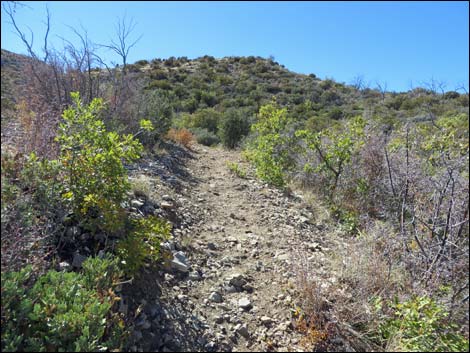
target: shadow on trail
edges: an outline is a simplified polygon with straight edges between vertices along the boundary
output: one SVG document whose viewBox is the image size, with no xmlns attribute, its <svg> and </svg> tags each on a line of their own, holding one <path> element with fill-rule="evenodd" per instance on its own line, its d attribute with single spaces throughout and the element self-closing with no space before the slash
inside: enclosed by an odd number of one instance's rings
<svg viewBox="0 0 470 353">
<path fill-rule="evenodd" d="M 164 141 L 159 144 L 156 154 L 154 153 L 150 156 L 143 158 L 135 164 L 127 167 L 129 171 L 143 173 L 153 177 L 158 177 L 165 183 L 177 191 L 181 190 L 184 183 L 188 183 L 192 186 L 198 185 L 201 181 L 189 172 L 186 167 L 189 160 L 193 160 L 198 152 L 188 149 L 173 143 Z"/>
<path fill-rule="evenodd" d="M 123 292 L 124 296 L 128 298 L 129 313 L 128 317 L 135 317 L 134 322 L 128 323 L 142 333 L 141 338 L 136 339 L 134 334 L 130 341 L 130 347 L 135 344 L 145 351 L 213 351 L 228 350 L 228 348 L 209 343 L 211 338 L 204 334 L 207 330 L 208 326 L 200 320 L 189 303 L 180 294 L 177 298 L 171 294 L 165 293 L 165 289 L 161 285 L 165 280 L 162 270 L 155 269 L 145 269 L 138 279 L 134 280 L 132 284 L 127 285 Z M 185 279 L 188 274 L 174 274 L 174 284 L 179 286 L 183 294 L 186 290 Z"/>
</svg>

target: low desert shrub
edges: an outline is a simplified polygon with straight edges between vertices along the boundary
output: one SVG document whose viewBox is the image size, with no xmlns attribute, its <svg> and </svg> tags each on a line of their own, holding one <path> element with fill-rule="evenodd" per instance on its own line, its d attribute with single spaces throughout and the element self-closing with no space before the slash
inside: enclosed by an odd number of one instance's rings
<svg viewBox="0 0 470 353">
<path fill-rule="evenodd" d="M 380 326 L 380 330 L 383 338 L 387 341 L 387 351 L 402 351 L 455 352 L 464 352 L 469 350 L 469 342 L 462 335 L 458 333 L 458 326 L 446 320 L 449 314 L 446 309 L 427 296 L 418 296 L 403 302 L 391 303 L 390 308 L 392 311 L 391 317 L 386 317 Z"/>
<path fill-rule="evenodd" d="M 121 349 L 125 338 L 122 319 L 111 311 L 113 306 L 119 298 L 112 292 L 112 286 L 121 276 L 116 259 L 107 258 L 101 259 L 95 258 L 83 262 L 83 273 L 50 271 L 34 280 L 32 266 L 27 267 L 18 272 L 2 273 L 1 281 L 2 299 L 2 351 L 74 351 L 79 352 Z"/>
<path fill-rule="evenodd" d="M 193 131 L 196 137 L 196 141 L 201 144 L 207 146 L 213 146 L 219 143 L 220 143 L 220 139 L 218 136 L 211 132 L 206 129 L 193 129 Z"/>
<path fill-rule="evenodd" d="M 220 136 L 222 141 L 225 146 L 232 149 L 236 147 L 244 136 L 248 135 L 250 128 L 250 123 L 246 113 L 241 111 L 237 110 L 230 109 L 225 113 L 221 123 L 220 130 Z"/>
</svg>

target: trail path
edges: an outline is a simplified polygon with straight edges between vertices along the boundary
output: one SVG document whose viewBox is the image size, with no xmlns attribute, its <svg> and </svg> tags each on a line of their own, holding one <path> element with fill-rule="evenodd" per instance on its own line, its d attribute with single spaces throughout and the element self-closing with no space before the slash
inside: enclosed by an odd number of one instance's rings
<svg viewBox="0 0 470 353">
<path fill-rule="evenodd" d="M 301 196 L 288 195 L 251 177 L 241 178 L 229 170 L 227 162 L 237 162 L 243 170 L 249 166 L 241 160 L 240 152 L 196 145 L 192 157 L 188 162 L 186 172 L 192 177 L 183 181 L 178 193 L 172 195 L 182 215 L 193 222 L 188 227 L 185 221 L 174 231 L 176 244 L 169 244 L 173 253 L 180 251 L 189 267 L 188 272 L 178 271 L 162 274 L 163 285 L 159 291 L 160 315 L 149 330 L 154 340 L 149 340 L 146 335 L 143 340 L 151 343 L 143 349 L 213 351 L 302 351 L 300 332 L 295 330 L 292 310 L 295 306 L 296 295 L 294 290 L 295 270 L 303 258 L 323 256 L 322 251 L 327 245 L 321 235 L 322 224 L 315 224 L 314 216 Z M 152 328 L 158 326 L 159 332 Z"/>
</svg>

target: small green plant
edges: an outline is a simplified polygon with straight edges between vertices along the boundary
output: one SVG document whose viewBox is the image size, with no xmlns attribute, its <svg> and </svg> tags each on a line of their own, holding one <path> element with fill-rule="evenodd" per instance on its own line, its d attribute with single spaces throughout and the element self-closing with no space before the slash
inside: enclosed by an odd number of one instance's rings
<svg viewBox="0 0 470 353">
<path fill-rule="evenodd" d="M 161 242 L 169 238 L 171 229 L 171 225 L 166 221 L 156 216 L 149 216 L 149 217 L 133 220 L 133 229 L 127 237 L 119 241 L 117 247 L 117 253 L 124 265 L 125 272 L 130 275 L 135 274 L 143 265 L 145 260 L 157 261 L 159 258 Z"/>
<path fill-rule="evenodd" d="M 44 214 L 54 212 L 53 207 L 60 208 L 62 203 L 61 194 L 63 191 L 63 186 L 61 183 L 61 166 L 58 160 L 52 160 L 40 159 L 32 152 L 25 160 L 23 168 L 20 177 L 20 182 L 23 190 L 27 190 L 32 194 L 35 208 L 39 210 Z"/>
<path fill-rule="evenodd" d="M 245 170 L 241 169 L 241 168 L 238 163 L 234 162 L 227 162 L 227 166 L 231 172 L 232 172 L 241 178 L 246 178 L 247 175 Z"/>
<path fill-rule="evenodd" d="M 446 320 L 448 314 L 443 307 L 439 305 L 432 299 L 426 296 L 419 296 L 402 303 L 395 303 L 391 305 L 391 309 L 394 310 L 392 317 L 386 319 L 380 327 L 381 334 L 385 339 L 394 343 L 399 351 L 456 351 L 464 352 L 469 350 L 469 344 L 467 339 L 457 333 L 457 327 Z"/>
<path fill-rule="evenodd" d="M 341 229 L 350 234 L 353 235 L 357 234 L 359 229 L 359 222 L 358 217 L 356 213 L 342 208 L 332 203 L 331 208 L 333 216 L 339 221 Z"/>
<path fill-rule="evenodd" d="M 145 175 L 140 174 L 137 178 L 134 178 L 130 179 L 130 190 L 134 196 L 138 197 L 142 197 L 146 199 L 150 198 L 152 191 L 152 187 L 151 178 Z"/>
<path fill-rule="evenodd" d="M 124 324 L 117 314 L 113 314 L 111 309 L 115 301 L 120 299 L 112 292 L 111 285 L 120 278 L 117 259 L 106 258 L 102 259 L 94 258 L 83 262 L 83 273 L 65 272 L 59 272 L 52 270 L 41 276 L 31 286 L 33 271 L 31 265 L 18 272 L 2 273 L 1 281 L 2 299 L 2 350 L 9 351 L 90 351 L 122 349 L 124 334 L 123 328 Z"/>
</svg>

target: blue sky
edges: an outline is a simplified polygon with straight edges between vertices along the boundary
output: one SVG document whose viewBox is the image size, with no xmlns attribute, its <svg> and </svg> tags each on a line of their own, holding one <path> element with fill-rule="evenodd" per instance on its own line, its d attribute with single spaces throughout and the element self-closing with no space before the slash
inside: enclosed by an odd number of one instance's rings
<svg viewBox="0 0 470 353">
<path fill-rule="evenodd" d="M 55 47 L 60 48 L 63 42 L 58 37 L 74 38 L 66 25 L 86 28 L 91 39 L 101 43 L 108 42 L 113 35 L 117 18 L 125 15 L 137 22 L 134 39 L 143 34 L 142 38 L 130 53 L 128 62 L 145 59 L 185 56 L 194 58 L 208 54 L 216 57 L 252 55 L 266 57 L 273 55 L 276 61 L 293 71 L 306 74 L 314 73 L 321 78 L 329 77 L 341 82 L 350 83 L 355 76 L 363 75 L 373 88 L 377 81 L 386 82 L 388 89 L 398 91 L 408 90 L 432 79 L 446 82 L 448 91 L 464 83 L 468 90 L 469 72 L 469 6 L 467 2 L 216 2 L 117 2 L 88 2 L 82 1 L 25 2 L 29 6 L 17 10 L 17 23 L 25 30 L 29 26 L 35 34 L 35 42 L 39 45 L 44 34 L 45 9 L 48 4 L 52 17 L 52 26 L 50 38 Z M 1 47 L 16 52 L 26 52 L 19 39 L 12 33 L 12 28 L 2 9 L 1 28 Z M 107 59 L 119 60 L 107 53 Z"/>
</svg>

